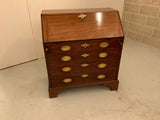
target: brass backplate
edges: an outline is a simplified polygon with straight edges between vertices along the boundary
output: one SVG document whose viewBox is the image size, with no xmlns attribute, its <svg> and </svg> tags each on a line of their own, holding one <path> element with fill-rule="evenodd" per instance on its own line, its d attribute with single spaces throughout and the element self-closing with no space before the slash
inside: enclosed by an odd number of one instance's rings
<svg viewBox="0 0 160 120">
<path fill-rule="evenodd" d="M 104 48 L 109 46 L 109 43 L 107 42 L 101 42 L 100 45 L 101 48 Z"/>
<path fill-rule="evenodd" d="M 100 58 L 104 58 L 108 56 L 108 53 L 107 53 L 103 52 L 105 53 L 100 53 L 99 56 Z"/>
<path fill-rule="evenodd" d="M 68 72 L 72 70 L 72 68 L 70 67 L 63 67 L 62 70 L 64 72 Z"/>
<path fill-rule="evenodd" d="M 67 45 L 66 46 L 62 46 L 61 49 L 63 51 L 70 51 L 71 50 L 71 46 Z"/>
<path fill-rule="evenodd" d="M 96 77 L 99 79 L 103 79 L 107 76 L 103 74 L 99 75 Z"/>
<path fill-rule="evenodd" d="M 68 83 L 72 82 L 72 79 L 71 78 L 67 78 L 63 80 L 64 83 Z"/>
<path fill-rule="evenodd" d="M 104 63 L 100 63 L 97 67 L 102 69 L 103 68 L 104 68 L 108 65 Z"/>
<path fill-rule="evenodd" d="M 69 56 L 64 56 L 60 59 L 63 61 L 70 61 L 71 59 L 71 57 Z"/>
</svg>

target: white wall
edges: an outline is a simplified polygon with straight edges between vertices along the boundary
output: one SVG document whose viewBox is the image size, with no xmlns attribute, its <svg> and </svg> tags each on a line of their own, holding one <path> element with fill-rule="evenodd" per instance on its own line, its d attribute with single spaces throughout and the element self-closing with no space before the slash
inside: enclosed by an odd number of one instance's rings
<svg viewBox="0 0 160 120">
<path fill-rule="evenodd" d="M 42 43 L 41 26 L 41 22 L 40 15 L 42 10 L 45 9 L 64 9 L 81 8 L 96 8 L 107 7 L 111 7 L 120 11 L 120 15 L 122 15 L 123 6 L 124 0 L 28 0 L 29 5 L 29 9 L 31 18 L 32 26 L 33 26 L 34 38 L 36 41 L 37 47 L 38 57 L 43 57 Z"/>
<path fill-rule="evenodd" d="M 13 0 L 15 1 L 7 0 L 3 0 L 5 1 L 1 1 L 0 6 L 0 50 L 0 69 L 11 66 L 28 61 L 32 60 L 37 58 L 34 40 L 33 38 L 32 29 L 30 23 L 30 22 L 26 0 Z"/>
</svg>

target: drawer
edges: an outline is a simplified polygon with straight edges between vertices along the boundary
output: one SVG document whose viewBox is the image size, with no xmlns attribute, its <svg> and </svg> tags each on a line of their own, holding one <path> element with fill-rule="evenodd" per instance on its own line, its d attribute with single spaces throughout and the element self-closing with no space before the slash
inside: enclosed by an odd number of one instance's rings
<svg viewBox="0 0 160 120">
<path fill-rule="evenodd" d="M 55 66 L 59 65 L 63 65 L 80 64 L 84 62 L 96 62 L 97 60 L 100 61 L 104 61 L 110 63 L 115 62 L 113 61 L 117 61 L 117 63 L 119 59 L 121 54 L 121 49 L 119 48 L 114 48 L 116 49 L 100 50 L 89 50 L 78 52 L 66 53 L 53 55 L 49 53 L 46 53 L 46 58 L 47 64 Z"/>
<path fill-rule="evenodd" d="M 102 60 L 98 60 L 93 62 L 84 62 L 79 64 L 77 63 L 69 64 L 63 65 L 65 64 L 53 65 L 48 65 L 49 74 L 54 76 L 55 75 L 70 75 L 77 74 L 85 72 L 87 73 L 94 72 L 99 72 L 99 71 L 103 72 L 109 70 L 115 70 L 115 72 L 118 68 L 119 63 L 117 59 L 111 62 L 109 62 L 104 60 L 100 61 Z"/>
<path fill-rule="evenodd" d="M 69 54 L 75 52 L 81 52 L 79 51 L 83 52 L 87 50 L 99 50 L 97 49 L 106 50 L 112 48 L 121 48 L 122 46 L 121 42 L 122 44 L 123 42 L 123 38 L 107 38 L 105 39 L 106 38 L 102 39 L 88 40 L 82 41 L 82 40 L 66 42 L 58 42 L 48 43 L 44 43 L 44 48 L 46 52 L 46 54 L 50 54 L 54 55 L 61 54 Z"/>
<path fill-rule="evenodd" d="M 103 82 L 112 80 L 116 80 L 117 75 L 117 71 L 111 70 L 107 70 L 105 71 L 89 72 L 88 73 L 86 72 L 75 74 L 70 74 L 58 75 L 52 76 L 51 74 L 50 78 L 51 84 L 53 87 L 58 87 L 76 85 L 88 83 L 99 82 Z"/>
</svg>

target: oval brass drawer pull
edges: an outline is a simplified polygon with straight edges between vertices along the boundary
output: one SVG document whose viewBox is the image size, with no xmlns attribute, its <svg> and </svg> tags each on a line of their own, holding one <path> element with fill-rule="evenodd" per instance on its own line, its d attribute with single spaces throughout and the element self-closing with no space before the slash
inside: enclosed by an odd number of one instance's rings
<svg viewBox="0 0 160 120">
<path fill-rule="evenodd" d="M 64 72 L 68 72 L 72 70 L 72 68 L 70 67 L 63 67 L 62 70 Z"/>
<path fill-rule="evenodd" d="M 82 74 L 81 77 L 83 78 L 87 78 L 88 76 L 88 74 Z"/>
<path fill-rule="evenodd" d="M 107 76 L 103 74 L 99 75 L 96 77 L 99 79 L 103 79 Z"/>
<path fill-rule="evenodd" d="M 108 65 L 104 63 L 102 63 L 97 66 L 97 67 L 102 69 L 103 68 L 104 68 Z"/>
<path fill-rule="evenodd" d="M 84 14 L 80 14 L 79 16 L 78 14 L 78 18 L 84 19 L 84 18 L 88 16 Z"/>
<path fill-rule="evenodd" d="M 90 46 L 91 45 L 87 43 L 83 43 L 82 45 L 81 43 L 81 47 L 86 48 Z"/>
<path fill-rule="evenodd" d="M 70 61 L 71 59 L 71 57 L 69 56 L 64 56 L 60 59 L 63 61 Z"/>
<path fill-rule="evenodd" d="M 86 63 L 81 64 L 81 66 L 85 68 L 90 65 Z"/>
<path fill-rule="evenodd" d="M 89 54 L 85 53 L 81 55 L 81 56 L 85 58 L 89 56 Z"/>
<path fill-rule="evenodd" d="M 63 51 L 70 51 L 71 49 L 72 48 L 68 45 L 64 46 L 62 46 L 61 49 Z"/>
<path fill-rule="evenodd" d="M 107 42 L 101 42 L 100 45 L 101 48 L 104 48 L 109 46 L 109 43 Z"/>
<path fill-rule="evenodd" d="M 67 78 L 63 80 L 64 83 L 68 83 L 72 82 L 72 79 L 71 78 Z"/>
<path fill-rule="evenodd" d="M 104 58 L 108 56 L 108 53 L 100 53 L 99 56 L 100 58 Z"/>
</svg>

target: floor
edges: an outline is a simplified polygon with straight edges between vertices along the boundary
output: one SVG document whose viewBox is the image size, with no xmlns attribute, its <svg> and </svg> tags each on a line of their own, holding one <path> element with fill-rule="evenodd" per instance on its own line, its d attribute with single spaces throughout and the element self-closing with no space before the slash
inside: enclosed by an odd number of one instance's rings
<svg viewBox="0 0 160 120">
<path fill-rule="evenodd" d="M 118 91 L 109 91 L 108 87 L 102 86 L 95 86 L 76 88 L 70 89 L 63 91 L 59 94 L 57 98 L 53 99 L 48 99 L 48 83 L 45 63 L 43 59 L 38 60 L 27 63 L 6 69 L 0 71 L 0 120 L 137 120 L 156 120 L 160 119 L 160 50 L 149 46 L 139 42 L 126 39 L 124 45 L 120 68 L 119 77 L 120 83 Z"/>
</svg>

